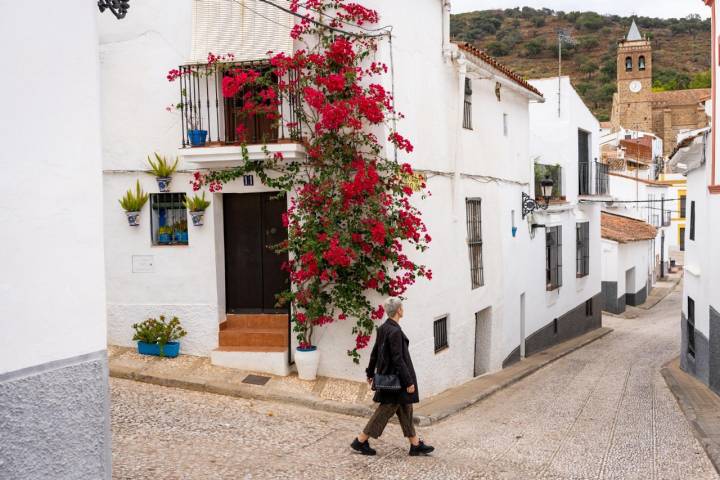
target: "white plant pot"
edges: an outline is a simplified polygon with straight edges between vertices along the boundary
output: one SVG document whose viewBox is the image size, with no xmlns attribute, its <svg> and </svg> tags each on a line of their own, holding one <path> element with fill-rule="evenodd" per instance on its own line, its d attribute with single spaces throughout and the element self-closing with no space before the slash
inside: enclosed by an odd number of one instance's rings
<svg viewBox="0 0 720 480">
<path fill-rule="evenodd" d="M 298 378 L 302 380 L 316 380 L 318 367 L 320 358 L 320 351 L 317 349 L 310 351 L 296 349 L 295 356 L 295 362 L 298 373 Z"/>
</svg>

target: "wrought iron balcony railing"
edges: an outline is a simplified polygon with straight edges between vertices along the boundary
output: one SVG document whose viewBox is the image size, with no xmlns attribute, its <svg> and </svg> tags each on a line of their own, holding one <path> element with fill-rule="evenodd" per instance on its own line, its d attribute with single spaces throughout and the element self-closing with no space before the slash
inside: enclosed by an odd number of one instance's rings
<svg viewBox="0 0 720 480">
<path fill-rule="evenodd" d="M 267 62 L 253 62 L 182 65 L 178 69 L 177 80 L 179 84 L 180 101 L 177 106 L 181 116 L 183 148 L 197 145 L 191 141 L 190 131 L 208 132 L 203 135 L 211 145 L 254 144 L 275 143 L 300 140 L 302 126 L 297 113 L 302 107 L 301 96 L 295 92 L 283 93 L 278 104 L 277 111 L 270 114 L 250 113 L 245 107 L 249 97 L 255 99 L 255 92 L 252 87 L 246 87 L 231 98 L 224 98 L 222 90 L 222 79 L 232 69 L 251 68 L 258 71 L 262 71 L 268 68 Z M 286 80 L 290 84 L 294 83 L 296 72 L 290 71 Z M 236 133 L 241 126 L 242 137 Z"/>
<path fill-rule="evenodd" d="M 609 195 L 609 189 L 608 165 L 596 161 L 591 164 L 582 162 L 578 164 L 579 195 Z"/>
</svg>

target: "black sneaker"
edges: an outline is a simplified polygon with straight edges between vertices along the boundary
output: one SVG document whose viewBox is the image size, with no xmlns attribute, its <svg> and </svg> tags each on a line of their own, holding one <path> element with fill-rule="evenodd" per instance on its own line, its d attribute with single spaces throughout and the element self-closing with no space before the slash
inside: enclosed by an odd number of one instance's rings
<svg viewBox="0 0 720 480">
<path fill-rule="evenodd" d="M 376 450 L 371 448 L 368 441 L 360 442 L 357 438 L 351 443 L 351 448 L 357 452 L 363 455 L 372 456 L 376 455 Z"/>
<path fill-rule="evenodd" d="M 427 445 L 421 440 L 417 446 L 411 445 L 409 453 L 410 456 L 414 456 L 427 455 L 434 451 L 434 447 Z"/>
</svg>

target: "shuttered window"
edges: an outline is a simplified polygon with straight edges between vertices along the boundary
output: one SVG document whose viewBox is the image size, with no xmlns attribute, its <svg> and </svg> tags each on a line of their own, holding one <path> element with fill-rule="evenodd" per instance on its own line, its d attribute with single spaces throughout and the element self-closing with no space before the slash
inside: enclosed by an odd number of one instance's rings
<svg viewBox="0 0 720 480">
<path fill-rule="evenodd" d="M 293 43 L 289 33 L 294 24 L 294 17 L 286 12 L 258 0 L 193 0 L 193 5 L 191 62 L 205 62 L 210 52 L 217 55 L 234 54 L 236 61 L 266 59 L 268 51 L 290 53 L 293 49 Z M 286 3 L 281 0 L 279 4 Z"/>
<path fill-rule="evenodd" d="M 472 130 L 472 97 L 473 93 L 472 86 L 472 80 L 469 78 L 465 78 L 464 103 L 463 128 Z"/>
<path fill-rule="evenodd" d="M 687 303 L 687 309 L 688 313 L 687 318 L 687 330 L 688 338 L 687 353 L 693 357 L 695 356 L 695 304 L 694 299 L 688 296 Z"/>
<path fill-rule="evenodd" d="M 562 226 L 556 226 L 554 227 L 546 227 L 546 289 L 549 291 L 557 289 L 562 286 Z"/>
<path fill-rule="evenodd" d="M 590 251 L 589 245 L 590 241 L 589 236 L 589 225 L 588 221 L 583 223 L 576 223 L 576 229 L 577 235 L 576 239 L 577 259 L 577 263 L 576 276 L 579 278 L 589 275 Z"/>
<path fill-rule="evenodd" d="M 481 199 L 467 199 L 466 204 L 467 230 L 471 277 L 472 289 L 478 288 L 484 285 L 484 278 L 482 248 L 482 230 Z"/>
<path fill-rule="evenodd" d="M 434 321 L 434 340 L 435 354 L 449 347 L 448 343 L 447 324 L 447 317 L 443 317 Z"/>
</svg>

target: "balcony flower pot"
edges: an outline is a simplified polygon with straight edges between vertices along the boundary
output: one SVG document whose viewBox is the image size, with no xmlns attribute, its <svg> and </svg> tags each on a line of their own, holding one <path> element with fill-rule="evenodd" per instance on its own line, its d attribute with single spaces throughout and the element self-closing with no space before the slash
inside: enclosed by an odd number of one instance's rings
<svg viewBox="0 0 720 480">
<path fill-rule="evenodd" d="M 204 217 L 205 211 L 192 211 L 190 212 L 189 212 L 194 226 L 202 226 L 204 223 Z"/>
<path fill-rule="evenodd" d="M 196 147 L 200 147 L 205 146 L 208 132 L 207 130 L 202 130 L 192 129 L 188 131 L 188 138 L 191 146 Z"/>
<path fill-rule="evenodd" d="M 166 193 L 170 192 L 170 184 L 172 180 L 172 177 L 156 177 L 156 179 L 160 193 Z"/>
<path fill-rule="evenodd" d="M 174 358 L 179 355 L 180 347 L 180 342 L 169 342 L 163 345 L 155 343 L 149 343 L 138 341 L 138 353 L 144 355 L 159 356 L 163 357 Z"/>
<path fill-rule="evenodd" d="M 318 367 L 320 358 L 320 354 L 316 346 L 304 348 L 297 347 L 295 355 L 295 362 L 298 373 L 298 378 L 302 380 L 316 380 Z"/>
<path fill-rule="evenodd" d="M 138 211 L 130 212 L 126 211 L 127 221 L 128 219 L 129 226 L 136 227 L 134 226 L 139 226 L 139 220 L 140 212 Z"/>
</svg>

